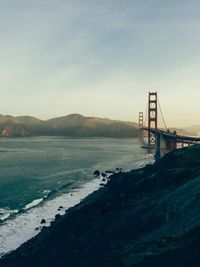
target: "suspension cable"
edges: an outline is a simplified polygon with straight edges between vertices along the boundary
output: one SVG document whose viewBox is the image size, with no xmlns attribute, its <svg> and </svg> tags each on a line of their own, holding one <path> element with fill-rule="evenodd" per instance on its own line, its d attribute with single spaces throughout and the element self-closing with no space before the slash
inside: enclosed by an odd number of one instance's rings
<svg viewBox="0 0 200 267">
<path fill-rule="evenodd" d="M 158 103 L 161 114 L 163 122 L 164 122 L 164 127 L 165 125 L 166 130 L 168 130 L 168 128 L 164 118 L 163 114 L 160 103 L 159 98 L 158 99 Z"/>
<path fill-rule="evenodd" d="M 147 125 L 146 125 L 148 113 L 148 101 L 147 103 L 145 115 L 144 126 L 149 126 Z"/>
</svg>

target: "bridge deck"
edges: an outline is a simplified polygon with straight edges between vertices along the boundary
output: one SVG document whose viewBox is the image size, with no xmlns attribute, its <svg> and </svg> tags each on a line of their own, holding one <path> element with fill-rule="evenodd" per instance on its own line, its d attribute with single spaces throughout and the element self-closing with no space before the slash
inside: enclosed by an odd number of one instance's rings
<svg viewBox="0 0 200 267">
<path fill-rule="evenodd" d="M 177 142 L 191 144 L 196 143 L 200 143 L 200 137 L 198 138 L 199 137 L 186 136 L 182 135 L 178 135 L 174 133 L 171 132 L 158 129 L 157 130 L 155 129 L 144 127 L 140 129 L 143 130 L 156 134 L 160 134 L 162 135 L 167 139 L 175 139 Z"/>
</svg>

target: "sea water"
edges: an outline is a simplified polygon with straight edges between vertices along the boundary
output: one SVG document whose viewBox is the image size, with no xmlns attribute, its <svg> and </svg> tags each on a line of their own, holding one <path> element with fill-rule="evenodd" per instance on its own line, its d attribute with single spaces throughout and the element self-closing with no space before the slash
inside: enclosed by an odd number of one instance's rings
<svg viewBox="0 0 200 267">
<path fill-rule="evenodd" d="M 101 172 L 114 171 L 119 167 L 126 171 L 137 168 L 147 163 L 152 159 L 141 147 L 139 139 L 86 138 L 42 137 L 28 138 L 0 139 L 0 256 L 1 256 L 17 248 L 23 243 L 37 234 L 41 231 L 43 225 L 49 226 L 57 213 L 63 215 L 68 208 L 77 204 L 85 197 L 99 188 L 102 184 L 102 179 L 95 178 L 93 174 L 95 170 L 100 170 Z M 45 223 L 41 225 L 41 219 L 45 219 Z"/>
</svg>

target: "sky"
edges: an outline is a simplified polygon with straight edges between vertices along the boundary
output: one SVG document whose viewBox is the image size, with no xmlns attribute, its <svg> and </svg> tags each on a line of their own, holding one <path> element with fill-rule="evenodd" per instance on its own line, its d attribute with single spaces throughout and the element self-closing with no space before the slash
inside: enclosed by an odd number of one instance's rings
<svg viewBox="0 0 200 267">
<path fill-rule="evenodd" d="M 78 113 L 89 116 L 107 117 L 113 119 L 138 121 L 138 112 L 146 110 L 148 92 L 157 90 L 167 125 L 179 127 L 189 125 L 200 124 L 200 101 L 200 1 L 190 0 L 69 0 L 0 0 L 0 113 L 14 115 L 30 115 L 45 119 L 62 116 L 73 113 Z"/>
</svg>

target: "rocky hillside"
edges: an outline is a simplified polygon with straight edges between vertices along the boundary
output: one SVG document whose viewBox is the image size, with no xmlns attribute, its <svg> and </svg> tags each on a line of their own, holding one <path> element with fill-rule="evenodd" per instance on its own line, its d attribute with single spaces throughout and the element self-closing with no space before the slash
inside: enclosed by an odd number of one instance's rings
<svg viewBox="0 0 200 267">
<path fill-rule="evenodd" d="M 28 116 L 21 116 L 15 117 L 7 115 L 6 116 L 0 115 L 0 136 L 3 137 L 19 137 L 28 136 L 32 135 L 32 127 L 36 125 L 39 125 L 42 121 L 36 118 Z"/>
<path fill-rule="evenodd" d="M 125 122 L 107 119 L 98 118 L 94 117 L 85 117 L 79 114 L 72 114 L 67 116 L 59 118 L 52 119 L 45 122 L 46 133 L 50 132 L 55 135 L 59 134 L 71 136 L 84 137 L 88 136 L 113 137 L 133 137 L 137 136 L 136 124 L 132 123 Z"/>
<path fill-rule="evenodd" d="M 25 267 L 29 266 L 52 267 L 135 267 L 178 267 L 200 267 L 200 261 L 200 145 L 181 149 L 168 154 L 157 164 L 148 166 L 144 168 L 125 173 L 114 174 L 106 186 L 94 193 L 75 207 L 67 211 L 66 215 L 57 219 L 50 228 L 46 228 L 36 237 L 0 261 L 0 267 Z"/>
<path fill-rule="evenodd" d="M 133 123 L 93 117 L 85 117 L 81 115 L 77 114 L 72 114 L 70 115 L 45 121 L 40 120 L 36 118 L 27 116 L 22 117 L 18 117 L 6 116 L 0 115 L 0 136 L 8 137 L 19 136 L 28 136 L 47 135 L 51 135 L 79 137 L 136 137 L 137 133 L 136 124 Z"/>
</svg>

